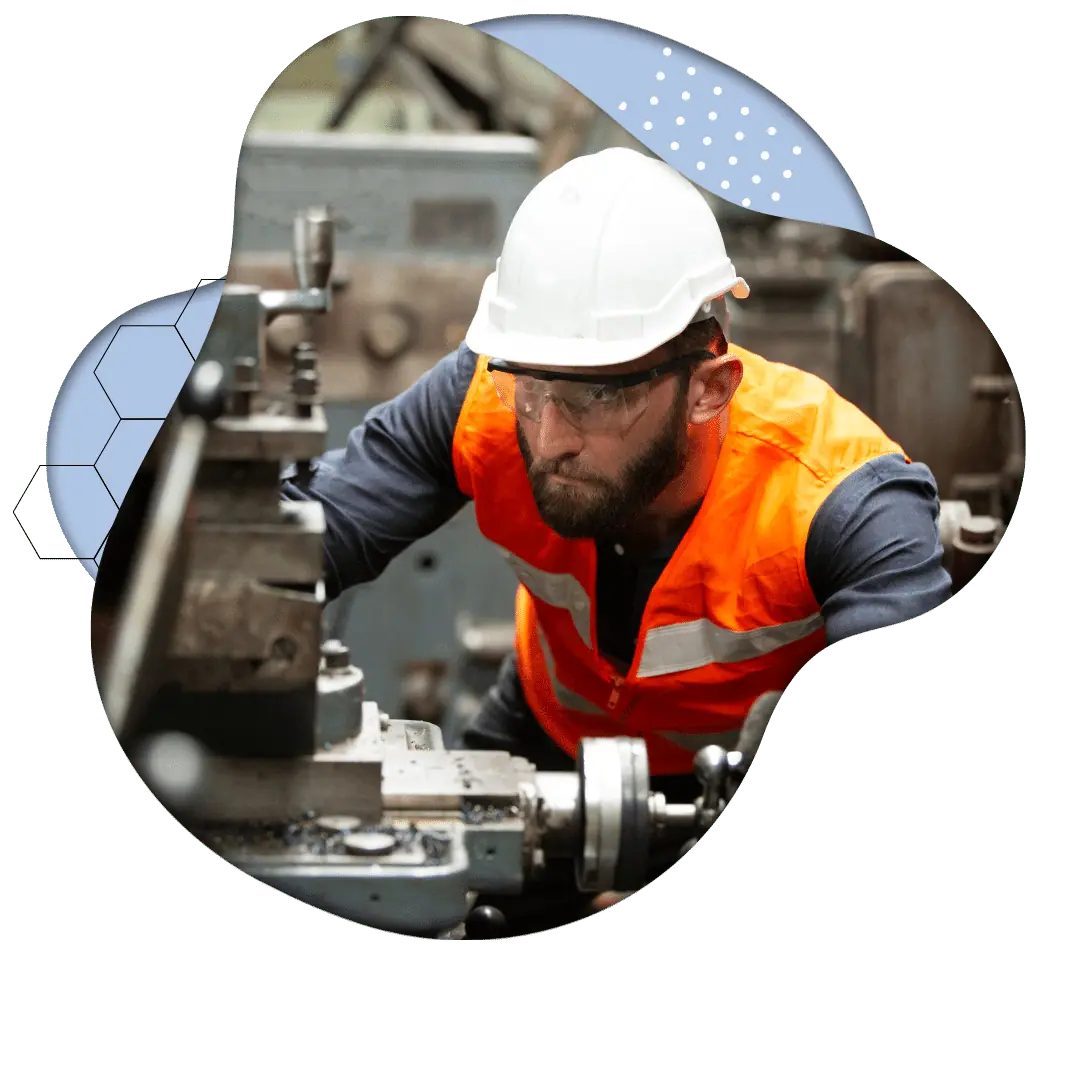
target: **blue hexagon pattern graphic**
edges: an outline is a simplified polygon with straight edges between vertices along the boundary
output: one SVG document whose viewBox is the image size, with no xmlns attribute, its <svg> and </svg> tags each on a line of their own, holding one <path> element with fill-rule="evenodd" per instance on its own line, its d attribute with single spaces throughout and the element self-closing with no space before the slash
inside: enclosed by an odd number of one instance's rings
<svg viewBox="0 0 1080 1080">
<path fill-rule="evenodd" d="M 97 461 L 97 470 L 117 504 L 121 505 L 140 465 L 145 458 L 162 425 L 161 421 L 153 419 L 144 420 L 124 419 L 119 423 Z"/>
<path fill-rule="evenodd" d="M 95 369 L 98 380 L 120 417 L 126 419 L 164 419 L 175 401 L 193 366 L 193 357 L 175 326 L 120 326 Z"/>
<path fill-rule="evenodd" d="M 221 296 L 221 281 L 141 304 L 109 323 L 75 358 L 57 394 L 45 441 L 45 472 L 56 520 L 72 552 L 92 578 L 97 578 L 97 567 L 118 510 L 137 471 L 174 402 L 209 331 Z"/>
</svg>

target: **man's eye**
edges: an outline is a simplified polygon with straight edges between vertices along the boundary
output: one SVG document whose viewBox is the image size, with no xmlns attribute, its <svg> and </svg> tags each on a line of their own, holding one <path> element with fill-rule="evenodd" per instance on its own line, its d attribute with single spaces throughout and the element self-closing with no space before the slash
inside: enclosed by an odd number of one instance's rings
<svg viewBox="0 0 1080 1080">
<path fill-rule="evenodd" d="M 612 387 L 597 387 L 592 392 L 590 396 L 591 403 L 601 406 L 609 406 L 614 404 L 621 400 L 621 392 L 620 388 Z"/>
</svg>

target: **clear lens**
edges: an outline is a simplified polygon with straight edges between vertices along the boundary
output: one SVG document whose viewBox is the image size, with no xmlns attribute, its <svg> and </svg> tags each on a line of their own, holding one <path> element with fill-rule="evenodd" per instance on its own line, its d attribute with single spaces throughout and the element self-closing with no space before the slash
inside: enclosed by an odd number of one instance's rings
<svg viewBox="0 0 1080 1080">
<path fill-rule="evenodd" d="M 561 380 L 549 380 L 499 371 L 490 371 L 501 402 L 521 419 L 539 422 L 547 401 L 551 401 L 570 424 L 583 433 L 625 432 L 641 416 L 648 404 L 650 388 L 648 382 L 625 388 L 603 383 L 589 383 Z"/>
</svg>

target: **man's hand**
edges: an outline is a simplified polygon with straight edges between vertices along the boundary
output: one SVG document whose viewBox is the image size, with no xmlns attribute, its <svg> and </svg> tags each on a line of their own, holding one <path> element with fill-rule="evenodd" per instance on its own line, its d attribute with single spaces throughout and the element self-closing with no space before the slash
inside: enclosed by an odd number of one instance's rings
<svg viewBox="0 0 1080 1080">
<path fill-rule="evenodd" d="M 593 911 L 598 911 L 612 906 L 633 893 L 631 892 L 621 892 L 609 891 L 597 895 L 592 902 L 591 907 Z"/>
</svg>

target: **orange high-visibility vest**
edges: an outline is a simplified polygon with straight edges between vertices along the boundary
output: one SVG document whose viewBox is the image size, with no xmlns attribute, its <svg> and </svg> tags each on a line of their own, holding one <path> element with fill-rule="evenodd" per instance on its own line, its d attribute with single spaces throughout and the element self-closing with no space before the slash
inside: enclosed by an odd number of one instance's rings
<svg viewBox="0 0 1080 1080">
<path fill-rule="evenodd" d="M 539 517 L 516 438 L 514 416 L 498 400 L 484 357 L 480 358 L 454 434 L 454 465 L 461 490 L 473 499 L 480 532 L 503 550 L 521 582 L 516 601 L 516 648 L 519 673 L 528 705 L 549 735 L 571 756 L 582 737 L 628 735 L 645 739 L 653 774 L 688 773 L 695 750 L 713 741 L 730 747 L 751 705 L 762 692 L 784 689 L 796 673 L 825 643 L 823 619 L 806 574 L 804 553 L 811 522 L 825 499 L 845 477 L 873 458 L 903 451 L 879 427 L 817 377 L 733 346 L 729 351 L 743 362 L 744 377 L 730 405 L 729 428 L 701 508 L 648 598 L 631 667 L 622 675 L 598 652 L 596 637 L 596 548 L 590 540 L 562 540 Z"/>
</svg>

